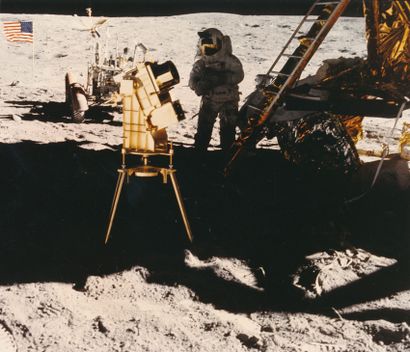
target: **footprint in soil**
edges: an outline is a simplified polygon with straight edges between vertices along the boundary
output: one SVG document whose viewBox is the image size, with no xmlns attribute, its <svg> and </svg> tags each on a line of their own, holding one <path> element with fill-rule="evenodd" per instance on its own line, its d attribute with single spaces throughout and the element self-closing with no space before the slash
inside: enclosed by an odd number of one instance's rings
<svg viewBox="0 0 410 352">
<path fill-rule="evenodd" d="M 379 344 L 390 345 L 404 342 L 409 343 L 410 341 L 410 330 L 409 326 L 405 323 L 395 324 L 388 322 L 384 322 L 369 324 L 367 328 L 369 332 L 373 337 L 374 341 Z"/>
</svg>

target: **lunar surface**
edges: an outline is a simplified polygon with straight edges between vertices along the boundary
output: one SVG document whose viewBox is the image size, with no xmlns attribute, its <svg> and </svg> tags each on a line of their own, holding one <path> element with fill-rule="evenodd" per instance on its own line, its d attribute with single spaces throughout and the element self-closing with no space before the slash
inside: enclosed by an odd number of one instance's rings
<svg viewBox="0 0 410 352">
<path fill-rule="evenodd" d="M 102 52 L 109 55 L 142 42 L 148 49 L 146 57 L 161 62 L 171 60 L 177 67 L 181 80 L 172 91 L 173 98 L 180 100 L 187 118 L 167 130 L 175 146 L 175 164 L 182 194 L 195 239 L 191 245 L 188 241 L 171 186 L 154 179 L 143 180 L 131 178 L 122 193 L 110 240 L 105 246 L 104 237 L 119 166 L 122 137 L 121 113 L 90 109 L 83 124 L 72 123 L 65 102 L 65 72 L 73 72 L 81 83 L 85 83 L 88 63 L 93 61 L 96 40 L 87 30 L 90 20 L 82 16 L 0 14 L 0 20 L 32 20 L 34 30 L 34 43 L 8 43 L 2 34 L 0 41 L 0 159 L 2 164 L 0 178 L 0 351 L 45 351 L 49 352 L 106 351 L 159 351 L 401 352 L 410 350 L 410 281 L 409 277 L 410 181 L 408 161 L 400 158 L 398 146 L 403 122 L 410 121 L 409 109 L 394 127 L 395 119 L 366 117 L 364 121 L 364 138 L 358 145 L 363 163 L 361 190 L 352 190 L 352 196 L 363 195 L 357 202 L 350 203 L 342 220 L 319 201 L 337 190 L 330 185 L 322 186 L 301 178 L 284 161 L 275 140 L 263 140 L 235 179 L 224 180 L 220 172 L 224 161 L 219 148 L 218 126 L 215 127 L 205 167 L 196 158 L 192 148 L 200 100 L 188 87 L 189 73 L 195 58 L 198 30 L 215 27 L 231 37 L 234 53 L 243 63 L 246 78 L 240 83 L 241 101 L 253 90 L 255 75 L 266 72 L 301 19 L 297 16 L 243 16 L 214 12 L 165 17 L 110 17 L 99 29 Z M 344 18 L 340 18 L 302 75 L 314 74 L 324 59 L 367 56 L 364 18 Z M 389 144 L 389 152 L 374 188 L 369 187 L 378 167 L 383 143 Z"/>
</svg>

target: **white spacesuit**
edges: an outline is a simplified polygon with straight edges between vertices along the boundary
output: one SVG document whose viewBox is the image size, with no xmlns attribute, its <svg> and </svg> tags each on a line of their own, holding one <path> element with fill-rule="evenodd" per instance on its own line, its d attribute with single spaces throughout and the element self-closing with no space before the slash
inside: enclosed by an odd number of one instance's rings
<svg viewBox="0 0 410 352">
<path fill-rule="evenodd" d="M 224 36 L 218 29 L 210 28 L 199 33 L 198 54 L 199 58 L 194 64 L 190 74 L 189 86 L 197 95 L 202 97 L 200 110 L 198 116 L 198 123 L 197 132 L 195 136 L 195 148 L 200 152 L 206 151 L 210 141 L 213 127 L 218 115 L 220 119 L 220 144 L 223 150 L 228 150 L 235 140 L 235 130 L 237 122 L 239 95 L 238 84 L 243 80 L 244 76 L 242 65 L 238 58 L 232 54 L 232 48 L 229 36 Z"/>
</svg>

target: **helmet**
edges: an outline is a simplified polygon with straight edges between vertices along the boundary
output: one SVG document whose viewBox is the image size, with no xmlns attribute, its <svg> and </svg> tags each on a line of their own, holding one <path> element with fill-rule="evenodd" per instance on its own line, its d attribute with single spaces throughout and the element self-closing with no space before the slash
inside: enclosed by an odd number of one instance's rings
<svg viewBox="0 0 410 352">
<path fill-rule="evenodd" d="M 222 32 L 215 28 L 210 28 L 205 30 L 197 33 L 200 38 L 198 44 L 198 55 L 206 55 L 208 56 L 213 55 L 221 49 L 222 45 L 223 36 Z"/>
</svg>

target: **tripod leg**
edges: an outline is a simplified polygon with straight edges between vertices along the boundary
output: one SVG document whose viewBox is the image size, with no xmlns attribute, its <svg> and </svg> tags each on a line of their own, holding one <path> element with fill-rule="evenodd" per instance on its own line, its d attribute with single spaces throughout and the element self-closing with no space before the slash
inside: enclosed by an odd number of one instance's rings
<svg viewBox="0 0 410 352">
<path fill-rule="evenodd" d="M 121 192 L 125 176 L 126 173 L 123 171 L 119 171 L 119 173 L 115 191 L 111 209 L 110 213 L 110 217 L 108 226 L 105 239 L 105 244 L 107 243 L 109 238 L 114 218 L 119 199 Z"/>
<path fill-rule="evenodd" d="M 183 220 L 189 241 L 192 242 L 193 238 L 190 226 L 188 220 L 184 205 L 175 174 L 175 172 L 171 172 L 169 175 L 171 179 L 172 184 L 177 200 Z"/>
</svg>

